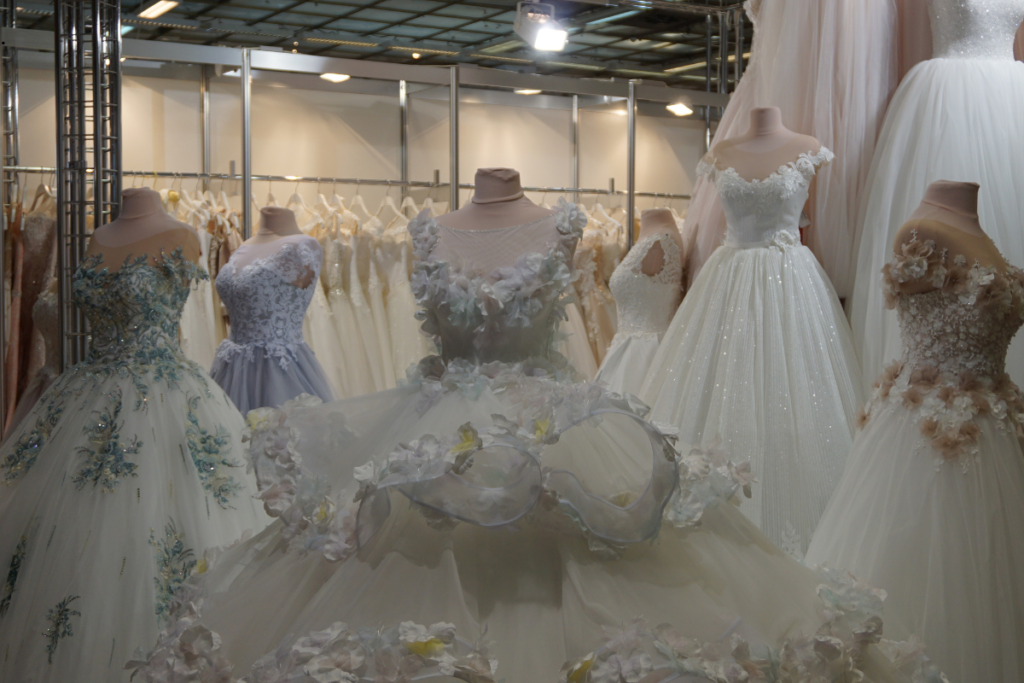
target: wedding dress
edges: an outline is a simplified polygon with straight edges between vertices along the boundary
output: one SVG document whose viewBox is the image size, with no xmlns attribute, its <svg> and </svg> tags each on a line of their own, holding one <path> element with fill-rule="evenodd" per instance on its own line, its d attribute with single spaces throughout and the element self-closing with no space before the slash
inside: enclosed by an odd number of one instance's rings
<svg viewBox="0 0 1024 683">
<path fill-rule="evenodd" d="M 844 473 L 808 551 L 807 560 L 845 567 L 889 593 L 887 608 L 893 625 L 917 632 L 953 682 L 1009 683 L 1024 680 L 1024 475 L 1024 401 L 1004 369 L 1008 343 L 1024 321 L 1024 273 L 1010 265 L 1004 273 L 936 250 L 934 241 L 919 241 L 916 236 L 886 267 L 884 288 L 887 305 L 896 310 L 903 335 L 903 360 L 889 366 L 876 382 Z M 901 293 L 900 284 L 931 282 L 940 289 L 914 294 Z"/>
<path fill-rule="evenodd" d="M 0 595 L 0 681 L 129 681 L 120 664 L 137 646 L 150 643 L 165 622 L 172 592 L 201 561 L 203 550 L 235 541 L 247 530 L 259 531 L 269 521 L 252 499 L 256 487 L 245 472 L 241 439 L 244 422 L 228 398 L 199 366 L 185 358 L 178 345 L 178 319 L 192 282 L 206 273 L 183 257 L 180 248 L 156 264 L 144 255 L 128 260 L 112 273 L 99 256 L 88 258 L 73 276 L 72 295 L 89 320 L 92 333 L 88 358 L 64 372 L 43 395 L 0 452 L 0 553 L 5 579 Z"/>
<path fill-rule="evenodd" d="M 742 508 L 769 538 L 797 556 L 804 550 L 842 472 L 851 443 L 856 411 L 861 402 L 859 371 L 848 326 L 835 293 L 814 255 L 799 242 L 798 223 L 818 166 L 830 162 L 834 155 L 823 146 L 818 153 L 806 153 L 763 180 L 747 181 L 732 169 L 718 169 L 714 157 L 705 157 L 697 170 L 717 186 L 729 224 L 728 241 L 714 252 L 685 297 L 661 343 L 638 396 L 652 406 L 652 419 L 676 425 L 684 442 L 707 445 L 721 437 L 724 450 L 749 461 L 759 482 L 752 504 Z"/>
<path fill-rule="evenodd" d="M 1024 167 L 1020 162 L 1024 147 L 1024 64 L 1013 60 L 1014 35 L 1024 15 L 1024 0 L 929 0 L 933 37 L 933 59 L 917 64 L 904 79 L 893 98 L 880 135 L 861 214 L 856 281 L 850 318 L 864 373 L 863 384 L 869 386 L 877 370 L 900 354 L 899 328 L 895 314 L 883 306 L 884 294 L 876 277 L 889 258 L 897 230 L 915 210 L 928 185 L 935 180 L 967 181 L 981 184 L 977 210 L 982 224 L 992 227 L 991 239 L 1012 262 L 1024 263 L 1024 232 L 1020 228 L 1020 218 L 1024 213 Z M 1024 340 L 1017 338 L 1008 351 L 1007 370 L 1015 382 L 1024 381 Z"/>
<path fill-rule="evenodd" d="M 182 313 L 180 345 L 186 356 L 201 366 L 207 368 L 212 366 L 217 346 L 217 339 L 214 302 L 211 283 L 207 280 L 200 280 L 186 302 Z M 208 263 L 213 236 L 206 230 L 207 220 L 202 220 L 198 226 L 192 221 L 184 220 L 195 228 L 200 241 L 201 253 L 201 263 Z"/>
<path fill-rule="evenodd" d="M 322 257 L 321 247 L 315 239 L 304 234 L 288 236 L 267 244 L 241 245 L 216 278 L 217 290 L 229 313 L 232 334 L 218 348 L 211 375 L 225 390 L 243 414 L 260 407 L 275 407 L 302 394 L 310 394 L 329 400 L 334 396 L 324 371 L 303 337 L 302 326 L 305 313 L 318 288 Z M 264 255 L 251 260 L 249 251 Z M 296 285 L 304 278 L 308 279 L 304 287 Z M 242 259 L 248 263 L 238 267 Z"/>
<path fill-rule="evenodd" d="M 591 384 L 569 382 L 551 352 L 583 217 L 564 201 L 554 216 L 500 230 L 502 238 L 539 247 L 484 275 L 470 254 L 493 255 L 494 230 L 460 231 L 444 227 L 425 212 L 409 226 L 418 259 L 412 281 L 424 326 L 443 354 L 422 360 L 416 381 L 392 390 L 327 405 L 308 398 L 250 414 L 252 449 L 265 503 L 281 520 L 262 534 L 228 551 L 204 575 L 194 575 L 176 597 L 179 619 L 161 634 L 154 649 L 130 662 L 142 681 L 323 681 L 459 679 L 478 683 L 555 681 L 587 682 L 695 677 L 738 680 L 768 673 L 795 682 L 903 679 L 870 645 L 880 634 L 881 595 L 834 570 L 819 574 L 781 553 L 726 500 L 749 484 L 744 468 L 732 466 L 720 451 L 677 451 L 669 435 L 643 418 L 644 407 Z"/>
<path fill-rule="evenodd" d="M 893 0 L 765 0 L 748 1 L 744 4 L 755 28 L 750 63 L 729 102 L 711 145 L 744 133 L 753 107 L 779 106 L 787 129 L 815 137 L 837 154 L 836 162 L 820 174 L 811 201 L 808 243 L 841 297 L 850 296 L 856 265 L 852 258 L 857 237 L 857 216 L 879 130 L 891 94 L 897 82 L 896 31 L 896 8 Z M 699 177 L 694 185 L 684 230 L 688 256 L 688 282 L 693 283 L 705 263 L 727 235 L 726 220 L 713 183 Z"/>
<path fill-rule="evenodd" d="M 609 286 L 616 302 L 618 328 L 595 380 L 614 392 L 638 394 L 658 348 L 659 342 L 669 326 L 682 298 L 682 267 L 679 247 L 670 235 L 662 233 L 644 238 L 637 243 L 618 266 L 610 279 Z M 660 245 L 665 260 L 661 270 L 652 276 L 642 272 L 642 262 L 654 245 Z"/>
</svg>

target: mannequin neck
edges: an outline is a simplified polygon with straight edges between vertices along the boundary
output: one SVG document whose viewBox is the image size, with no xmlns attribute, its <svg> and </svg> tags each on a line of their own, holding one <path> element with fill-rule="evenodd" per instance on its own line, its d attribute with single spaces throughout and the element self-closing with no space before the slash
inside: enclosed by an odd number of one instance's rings
<svg viewBox="0 0 1024 683">
<path fill-rule="evenodd" d="M 118 219 L 137 219 L 163 213 L 163 205 L 159 192 L 146 188 L 132 188 L 122 191 L 122 206 Z"/>
<path fill-rule="evenodd" d="M 260 210 L 260 222 L 257 235 L 263 237 L 283 237 L 302 233 L 298 226 L 294 212 L 286 208 L 269 206 Z"/>
<path fill-rule="evenodd" d="M 936 181 L 928 187 L 923 198 L 922 203 L 957 213 L 967 218 L 977 221 L 978 217 L 977 210 L 978 193 L 981 186 L 974 183 L 943 181 Z"/>
<path fill-rule="evenodd" d="M 791 133 L 782 123 L 782 114 L 780 109 L 776 107 L 767 107 L 765 108 L 756 108 L 751 111 L 750 120 L 750 127 L 746 135 L 752 138 L 774 136 Z"/>
<path fill-rule="evenodd" d="M 475 188 L 472 202 L 476 204 L 486 204 L 512 201 L 523 197 L 524 193 L 521 184 L 519 172 L 508 168 L 483 168 L 477 170 L 475 178 Z"/>
<path fill-rule="evenodd" d="M 660 208 L 644 210 L 641 214 L 641 237 L 649 235 L 664 233 L 670 233 L 678 230 L 673 213 L 668 209 Z"/>
</svg>

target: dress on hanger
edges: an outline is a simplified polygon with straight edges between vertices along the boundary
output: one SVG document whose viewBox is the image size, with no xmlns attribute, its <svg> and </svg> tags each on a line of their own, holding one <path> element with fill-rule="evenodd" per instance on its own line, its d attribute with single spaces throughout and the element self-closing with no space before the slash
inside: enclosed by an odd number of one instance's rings
<svg viewBox="0 0 1024 683">
<path fill-rule="evenodd" d="M 58 284 L 53 280 L 50 288 L 38 296 L 32 310 L 33 325 L 38 332 L 44 348 L 44 365 L 34 373 L 25 390 L 19 398 L 17 406 L 7 430 L 8 436 L 29 413 L 43 394 L 58 376 L 61 360 L 61 352 L 59 328 L 59 311 L 56 288 Z"/>
<path fill-rule="evenodd" d="M 617 306 L 618 329 L 595 379 L 613 392 L 638 394 L 658 348 L 661 339 L 670 324 L 682 298 L 682 267 L 679 247 L 669 234 L 662 233 L 645 237 L 636 244 L 612 275 L 609 285 Z M 654 245 L 660 245 L 663 253 L 664 263 L 660 271 L 652 276 L 642 272 L 642 262 Z"/>
<path fill-rule="evenodd" d="M 0 681 L 129 681 L 120 664 L 140 645 L 149 644 L 166 621 L 173 591 L 203 560 L 204 550 L 234 541 L 247 530 L 260 531 L 268 520 L 252 498 L 256 487 L 245 472 L 241 439 L 245 423 L 226 396 L 200 367 L 185 358 L 178 345 L 178 321 L 191 281 L 206 274 L 176 250 L 156 263 L 141 254 L 111 273 L 99 255 L 87 259 L 74 275 L 71 292 L 90 322 L 92 333 L 88 358 L 64 372 L 45 393 L 0 451 L 0 555 L 7 573 L 0 600 Z"/>
<path fill-rule="evenodd" d="M 211 367 L 213 362 L 218 344 L 216 322 L 216 311 L 212 292 L 213 288 L 209 280 L 205 279 L 197 282 L 182 311 L 181 332 L 181 347 L 186 356 L 202 367 Z M 199 220 L 188 220 L 188 215 L 182 220 L 195 228 L 200 241 L 201 257 L 200 263 L 208 263 L 213 237 L 207 229 L 209 215 L 205 212 L 201 212 L 194 216 Z"/>
<path fill-rule="evenodd" d="M 330 239 L 327 252 L 328 299 L 333 315 L 336 336 L 339 340 L 340 368 L 344 374 L 346 398 L 376 391 L 363 338 L 359 331 L 359 323 L 351 300 L 344 286 L 346 280 L 345 276 L 351 261 L 351 252 L 347 240 Z"/>
<path fill-rule="evenodd" d="M 318 242 L 309 235 L 288 235 L 274 242 L 239 246 L 217 277 L 216 288 L 230 315 L 231 335 L 218 348 L 210 376 L 224 389 L 243 415 L 259 407 L 275 407 L 302 394 L 309 394 L 330 400 L 334 395 L 325 373 L 303 337 L 302 328 L 303 319 L 317 288 L 322 261 L 322 251 Z M 239 268 L 238 263 L 242 258 L 248 259 L 250 250 L 260 255 Z M 304 288 L 293 284 L 311 273 L 312 277 Z"/>
<path fill-rule="evenodd" d="M 569 382 L 551 354 L 563 292 L 572 285 L 571 254 L 584 222 L 577 210 L 563 204 L 554 216 L 500 231 L 538 249 L 484 274 L 472 259 L 493 247 L 493 230 L 457 231 L 423 214 L 409 226 L 418 259 L 412 281 L 424 324 L 444 356 L 424 358 L 415 381 L 393 390 L 326 405 L 307 400 L 250 415 L 254 456 L 267 506 L 281 515 L 281 523 L 224 554 L 216 566 L 184 587 L 180 620 L 163 631 L 154 650 L 136 659 L 141 681 L 201 679 L 222 670 L 257 681 L 299 680 L 308 673 L 324 681 L 457 679 L 478 682 L 534 683 L 559 679 L 577 682 L 661 680 L 655 665 L 688 679 L 693 672 L 724 671 L 734 681 L 751 672 L 773 670 L 780 680 L 815 681 L 900 679 L 869 644 L 879 637 L 881 596 L 837 572 L 818 573 L 780 552 L 726 500 L 750 482 L 720 452 L 676 451 L 669 436 L 643 418 L 642 406 L 590 384 Z M 196 654 L 196 640 L 212 645 Z"/>
<path fill-rule="evenodd" d="M 843 475 L 807 553 L 807 561 L 843 567 L 890 594 L 885 604 L 893 626 L 919 634 L 951 681 L 1014 682 L 1024 680 L 1024 470 L 1024 403 L 1018 389 L 1005 372 L 1006 348 L 1024 320 L 1024 273 L 1012 265 L 1003 272 L 936 249 L 934 241 L 919 241 L 916 235 L 886 266 L 884 287 L 887 306 L 896 310 L 903 337 L 903 356 L 879 375 Z M 902 293 L 900 285 L 925 282 L 939 288 L 921 293 Z"/>
<path fill-rule="evenodd" d="M 851 303 L 850 318 L 864 373 L 862 382 L 867 388 L 880 368 L 901 354 L 897 315 L 884 307 L 884 294 L 876 276 L 889 258 L 897 231 L 917 207 L 928 185 L 936 179 L 979 183 L 978 214 L 982 225 L 991 226 L 991 239 L 1012 262 L 1024 264 L 1024 231 L 1020 228 L 1024 207 L 1024 116 L 1024 64 L 1013 60 L 1014 35 L 1024 16 L 1024 0 L 929 0 L 933 39 L 933 59 L 917 64 L 904 79 L 892 100 L 877 147 L 862 209 L 855 292 Z M 1008 351 L 1007 370 L 1016 383 L 1024 382 L 1024 339 L 1016 339 Z"/>
<path fill-rule="evenodd" d="M 726 451 L 749 461 L 759 482 L 752 504 L 742 508 L 770 539 L 798 557 L 805 548 L 842 472 L 852 440 L 856 412 L 861 402 L 859 371 L 847 323 L 835 293 L 819 263 L 807 247 L 800 245 L 798 224 L 816 169 L 834 157 L 824 146 L 818 153 L 806 152 L 765 179 L 747 182 L 734 169 L 717 169 L 714 157 L 706 156 L 697 171 L 716 184 L 729 222 L 728 241 L 713 253 L 677 311 L 653 361 L 639 396 L 652 407 L 652 419 L 677 426 L 682 441 L 707 446 L 720 438 Z"/>
<path fill-rule="evenodd" d="M 837 154 L 837 161 L 819 175 L 809 209 L 811 229 L 806 233 L 807 241 L 841 297 L 850 296 L 857 264 L 853 259 L 857 237 L 858 213 L 875 145 L 889 98 L 897 83 L 896 4 L 891 0 L 779 0 L 748 2 L 744 4 L 755 28 L 750 63 L 729 102 L 711 145 L 744 133 L 753 107 L 780 107 L 787 129 L 815 137 Z M 726 220 L 713 182 L 698 177 L 694 185 L 684 233 L 688 256 L 688 283 L 694 282 L 705 262 L 727 236 Z M 871 272 L 876 274 L 881 262 Z"/>
</svg>

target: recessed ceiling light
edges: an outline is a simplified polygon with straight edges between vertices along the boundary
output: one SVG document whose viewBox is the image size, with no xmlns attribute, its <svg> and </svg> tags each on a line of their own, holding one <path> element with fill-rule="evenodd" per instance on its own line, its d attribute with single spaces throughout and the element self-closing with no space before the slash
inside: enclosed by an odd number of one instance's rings
<svg viewBox="0 0 1024 683">
<path fill-rule="evenodd" d="M 693 114 L 693 110 L 683 102 L 676 102 L 666 106 L 665 108 L 675 115 L 681 117 Z"/>
<path fill-rule="evenodd" d="M 320 75 L 320 78 L 337 84 L 346 81 L 350 79 L 350 76 L 346 74 L 330 73 L 325 73 Z"/>
<path fill-rule="evenodd" d="M 411 55 L 413 59 L 419 59 L 421 58 L 421 54 L 417 52 L 415 52 Z"/>
<path fill-rule="evenodd" d="M 528 89 L 520 88 L 514 90 L 514 93 L 520 95 L 535 95 L 539 94 L 543 91 L 539 89 Z"/>
<path fill-rule="evenodd" d="M 610 111 L 616 115 L 623 116 L 627 116 L 627 112 L 626 109 L 615 109 Z"/>
<path fill-rule="evenodd" d="M 175 0 L 160 0 L 151 4 L 138 14 L 139 18 L 153 19 L 157 18 L 177 7 L 180 3 Z"/>
</svg>

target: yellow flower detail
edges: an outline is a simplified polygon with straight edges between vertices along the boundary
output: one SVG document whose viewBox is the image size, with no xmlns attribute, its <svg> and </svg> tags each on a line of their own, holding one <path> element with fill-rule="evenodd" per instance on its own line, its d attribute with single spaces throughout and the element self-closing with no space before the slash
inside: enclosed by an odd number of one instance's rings
<svg viewBox="0 0 1024 683">
<path fill-rule="evenodd" d="M 444 644 L 439 638 L 431 638 L 425 641 L 418 641 L 405 643 L 408 650 L 417 655 L 425 657 L 431 657 L 441 653 L 444 649 Z"/>
<path fill-rule="evenodd" d="M 314 523 L 319 524 L 328 520 L 332 517 L 334 509 L 333 505 L 329 499 L 325 498 L 317 507 L 313 515 L 313 519 Z"/>
<path fill-rule="evenodd" d="M 585 680 L 587 675 L 592 667 L 594 662 L 594 655 L 592 654 L 574 667 L 569 673 L 567 677 L 568 683 L 580 683 Z"/>
<path fill-rule="evenodd" d="M 193 574 L 203 574 L 207 572 L 208 566 L 207 560 L 204 558 L 200 558 L 197 562 L 193 570 Z"/>
<path fill-rule="evenodd" d="M 544 437 L 548 433 L 551 422 L 550 418 L 544 418 L 535 420 L 535 437 L 538 438 Z"/>
<path fill-rule="evenodd" d="M 459 428 L 458 433 L 460 440 L 451 450 L 451 454 L 458 455 L 466 453 L 474 450 L 479 447 L 482 443 L 476 430 L 467 422 Z"/>
</svg>

